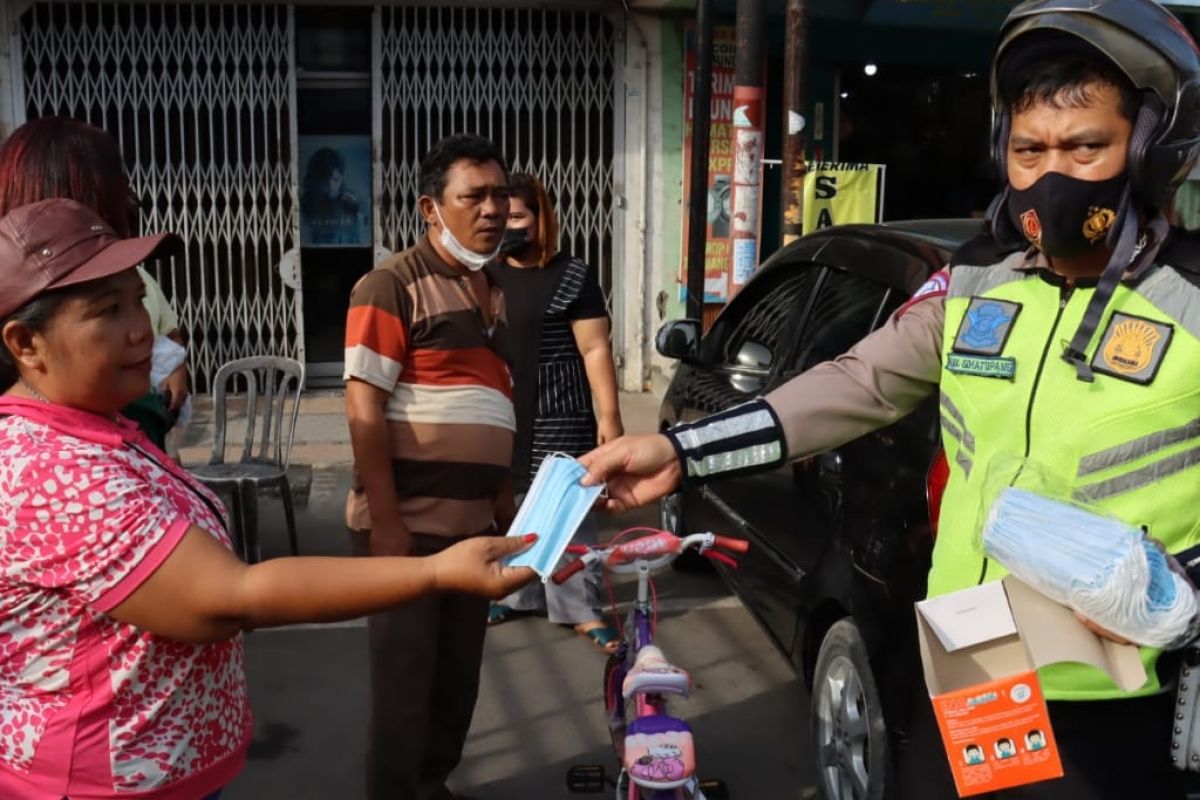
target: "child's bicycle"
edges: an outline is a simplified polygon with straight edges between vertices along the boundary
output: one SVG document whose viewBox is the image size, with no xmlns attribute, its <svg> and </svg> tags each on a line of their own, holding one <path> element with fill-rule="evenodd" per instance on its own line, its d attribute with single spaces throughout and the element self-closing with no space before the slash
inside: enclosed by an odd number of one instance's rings
<svg viewBox="0 0 1200 800">
<path fill-rule="evenodd" d="M 578 793 L 600 793 L 614 786 L 616 800 L 720 800 L 728 795 L 720 781 L 698 780 L 692 730 L 686 722 L 667 714 L 667 695 L 689 695 L 692 680 L 686 671 L 671 664 L 653 642 L 657 623 L 656 601 L 650 574 L 668 565 L 688 548 L 735 568 L 737 563 L 729 553 L 745 553 L 748 542 L 701 532 L 681 538 L 667 532 L 648 528 L 634 528 L 618 534 L 606 548 L 571 545 L 567 551 L 579 556 L 552 576 L 558 584 L 591 563 L 600 563 L 609 574 L 637 574 L 637 598 L 623 627 L 619 649 L 607 660 L 604 676 L 604 695 L 608 724 L 620 770 L 616 779 L 610 779 L 603 765 L 576 765 L 567 772 L 568 790 Z M 620 541 L 628 535 L 641 532 L 650 534 L 627 541 Z"/>
</svg>

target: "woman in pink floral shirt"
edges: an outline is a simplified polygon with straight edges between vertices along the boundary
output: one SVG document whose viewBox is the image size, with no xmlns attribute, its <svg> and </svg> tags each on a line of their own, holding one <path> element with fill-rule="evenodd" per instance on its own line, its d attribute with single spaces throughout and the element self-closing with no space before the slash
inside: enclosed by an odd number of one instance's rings
<svg viewBox="0 0 1200 800">
<path fill-rule="evenodd" d="M 152 335 L 135 266 L 178 245 L 174 236 L 122 239 L 91 208 L 57 198 L 10 210 L 0 221 L 0 447 L 0 798 L 7 800 L 192 800 L 213 796 L 241 770 L 252 727 L 242 660 L 241 632 L 247 628 L 356 617 L 444 589 L 500 597 L 530 579 L 533 572 L 502 567 L 499 560 L 523 546 L 508 539 L 471 539 L 430 558 L 288 558 L 247 566 L 232 555 L 223 511 L 218 502 L 116 412 L 148 389 Z"/>
</svg>

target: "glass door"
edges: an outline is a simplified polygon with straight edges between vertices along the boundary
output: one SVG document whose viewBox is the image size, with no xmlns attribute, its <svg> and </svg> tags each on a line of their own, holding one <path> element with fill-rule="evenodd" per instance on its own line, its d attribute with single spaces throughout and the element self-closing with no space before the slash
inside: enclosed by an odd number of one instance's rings
<svg viewBox="0 0 1200 800">
<path fill-rule="evenodd" d="M 299 176 L 300 259 L 305 301 L 304 316 L 308 385 L 315 387 L 341 385 L 344 349 L 344 328 L 350 290 L 374 263 L 372 169 L 371 8 L 297 7 L 296 14 L 297 106 L 297 160 Z"/>
</svg>

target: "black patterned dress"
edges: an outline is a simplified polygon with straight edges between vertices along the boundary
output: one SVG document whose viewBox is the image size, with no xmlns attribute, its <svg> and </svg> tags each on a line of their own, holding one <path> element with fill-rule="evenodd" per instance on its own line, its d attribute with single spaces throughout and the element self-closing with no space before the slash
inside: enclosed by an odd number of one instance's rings
<svg viewBox="0 0 1200 800">
<path fill-rule="evenodd" d="M 492 279 L 504 292 L 508 329 L 501 347 L 512 368 L 517 429 L 514 446 L 513 471 L 516 492 L 525 491 L 545 456 L 558 451 L 576 457 L 594 448 L 597 434 L 591 391 L 571 326 L 575 320 L 607 318 L 608 312 L 595 270 L 578 258 L 560 253 L 544 267 L 515 268 L 503 263 L 488 267 Z"/>
</svg>

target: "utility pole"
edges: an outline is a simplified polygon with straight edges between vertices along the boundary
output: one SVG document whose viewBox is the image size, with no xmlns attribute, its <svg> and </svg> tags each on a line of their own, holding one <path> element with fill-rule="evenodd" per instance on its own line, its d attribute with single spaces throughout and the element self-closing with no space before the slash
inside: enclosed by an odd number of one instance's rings
<svg viewBox="0 0 1200 800">
<path fill-rule="evenodd" d="M 686 314 L 689 319 L 702 320 L 704 308 L 705 256 L 707 232 L 708 176 L 710 146 L 711 98 L 713 66 L 712 0 L 697 0 L 695 34 L 696 69 L 693 88 L 692 109 L 690 184 L 688 203 L 687 282 Z"/>
<path fill-rule="evenodd" d="M 764 144 L 763 127 L 764 98 L 763 81 L 764 0 L 738 0 L 736 24 L 736 50 L 733 123 L 734 137 L 734 172 L 731 195 L 732 259 L 729 274 L 729 298 L 733 297 L 755 272 L 758 261 L 758 242 L 761 164 Z"/>
<path fill-rule="evenodd" d="M 804 105 L 804 91 L 808 13 L 807 0 L 787 0 L 786 13 L 784 84 L 784 128 L 781 189 L 782 229 L 782 244 L 786 245 L 801 236 L 803 224 L 804 180 L 806 172 L 806 153 Z"/>
</svg>

